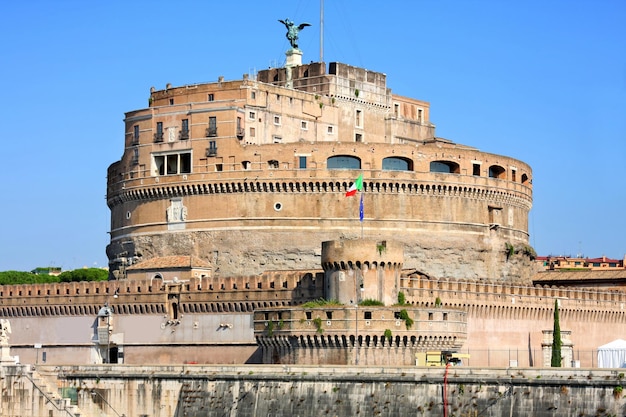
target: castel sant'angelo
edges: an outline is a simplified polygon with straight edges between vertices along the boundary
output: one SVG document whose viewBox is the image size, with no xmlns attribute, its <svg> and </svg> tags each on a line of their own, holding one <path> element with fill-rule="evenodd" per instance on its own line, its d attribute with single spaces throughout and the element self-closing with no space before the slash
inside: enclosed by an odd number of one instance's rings
<svg viewBox="0 0 626 417">
<path fill-rule="evenodd" d="M 11 353 L 34 363 L 42 349 L 48 363 L 293 363 L 304 364 L 419 365 L 419 354 L 429 350 L 471 352 L 470 365 L 545 366 L 555 300 L 559 300 L 564 341 L 564 363 L 568 366 L 576 359 L 592 367 L 592 356 L 572 356 L 576 349 L 587 352 L 625 330 L 625 295 L 620 292 L 533 286 L 533 250 L 529 245 L 528 218 L 532 203 L 532 168 L 524 162 L 437 137 L 428 102 L 393 93 L 383 73 L 335 62 L 302 64 L 302 51 L 297 47 L 298 27 L 286 20 L 291 47 L 283 68 L 272 68 L 232 81 L 219 77 L 216 82 L 151 89 L 147 108 L 126 112 L 122 157 L 108 168 L 107 203 L 111 211 L 111 241 L 106 249 L 110 268 L 110 281 L 2 287 L 0 294 L 0 315 L 18 329 L 10 336 Z M 322 298 L 333 303 L 305 304 Z"/>
</svg>

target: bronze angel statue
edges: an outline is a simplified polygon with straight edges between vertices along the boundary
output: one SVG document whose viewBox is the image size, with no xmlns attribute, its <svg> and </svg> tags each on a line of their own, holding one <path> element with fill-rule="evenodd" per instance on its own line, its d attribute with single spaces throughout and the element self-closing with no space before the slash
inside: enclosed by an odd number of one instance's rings
<svg viewBox="0 0 626 417">
<path fill-rule="evenodd" d="M 311 25 L 307 23 L 303 23 L 297 26 L 296 27 L 294 22 L 287 18 L 288 19 L 278 21 L 284 24 L 287 29 L 286 37 L 289 41 L 293 49 L 298 49 L 298 36 L 300 31 L 304 28 Z"/>
</svg>

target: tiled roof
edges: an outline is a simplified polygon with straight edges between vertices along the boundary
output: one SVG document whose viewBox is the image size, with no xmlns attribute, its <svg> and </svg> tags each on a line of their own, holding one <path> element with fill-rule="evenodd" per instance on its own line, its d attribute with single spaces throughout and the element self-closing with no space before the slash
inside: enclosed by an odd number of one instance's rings
<svg viewBox="0 0 626 417">
<path fill-rule="evenodd" d="M 557 281 L 561 282 L 582 281 L 587 281 L 591 282 L 601 280 L 626 280 L 626 269 L 619 269 L 617 270 L 595 270 L 573 271 L 543 271 L 536 274 L 533 278 L 533 282 L 536 284 L 540 284 L 543 282 L 553 282 Z"/>
<path fill-rule="evenodd" d="M 151 270 L 179 268 L 188 268 L 190 269 L 195 268 L 210 269 L 211 265 L 207 262 L 199 258 L 191 256 L 166 256 L 164 257 L 160 257 L 152 258 L 131 266 L 126 270 Z"/>
</svg>

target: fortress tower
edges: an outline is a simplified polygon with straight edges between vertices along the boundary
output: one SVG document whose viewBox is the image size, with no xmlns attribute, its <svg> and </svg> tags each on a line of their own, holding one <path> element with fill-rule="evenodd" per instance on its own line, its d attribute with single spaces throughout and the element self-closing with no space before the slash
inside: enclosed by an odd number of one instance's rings
<svg viewBox="0 0 626 417">
<path fill-rule="evenodd" d="M 462 308 L 443 308 L 438 304 L 426 308 L 408 304 L 400 304 L 398 298 L 403 260 L 402 245 L 392 241 L 377 241 L 364 239 L 325 241 L 322 246 L 322 263 L 324 270 L 324 299 L 331 301 L 323 305 L 304 304 L 297 307 L 262 308 L 254 311 L 254 329 L 264 363 L 300 364 L 371 365 L 414 365 L 417 359 L 428 350 L 455 351 L 462 347 L 467 337 L 467 314 Z"/>
<path fill-rule="evenodd" d="M 286 68 L 273 68 L 230 82 L 221 77 L 215 82 L 151 90 L 148 107 L 126 113 L 122 158 L 107 169 L 107 203 L 111 211 L 111 241 L 107 248 L 110 269 L 114 278 L 125 279 L 129 268 L 146 271 L 144 261 L 157 266 L 161 257 L 184 256 L 199 260 L 207 276 L 234 276 L 274 270 L 295 270 L 320 268 L 320 242 L 361 236 L 381 242 L 394 240 L 403 246 L 404 266 L 432 278 L 442 277 L 530 282 L 531 264 L 529 256 L 510 259 L 509 252 L 534 253 L 528 245 L 528 216 L 532 203 L 532 169 L 524 162 L 505 156 L 490 154 L 436 136 L 427 102 L 394 94 L 387 85 L 386 74 L 335 62 L 303 64 L 292 60 Z M 354 180 L 363 174 L 364 222 L 358 222 L 358 201 L 343 196 Z"/>
<path fill-rule="evenodd" d="M 387 305 L 397 303 L 398 291 L 403 262 L 403 246 L 393 242 L 356 239 L 352 240 L 331 241 L 323 242 L 322 249 L 322 266 L 325 272 L 325 298 L 331 300 L 336 300 L 345 305 L 354 305 L 366 299 L 379 301 Z"/>
</svg>

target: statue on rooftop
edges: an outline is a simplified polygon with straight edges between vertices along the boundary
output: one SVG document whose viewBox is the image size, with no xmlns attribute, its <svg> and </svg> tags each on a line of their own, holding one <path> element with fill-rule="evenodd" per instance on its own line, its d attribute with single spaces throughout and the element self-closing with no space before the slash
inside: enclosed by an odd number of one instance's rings
<svg viewBox="0 0 626 417">
<path fill-rule="evenodd" d="M 289 41 L 293 49 L 298 49 L 298 36 L 300 31 L 304 28 L 311 25 L 307 23 L 302 23 L 296 27 L 294 22 L 287 18 L 288 19 L 278 21 L 284 24 L 287 29 L 286 37 Z"/>
</svg>

